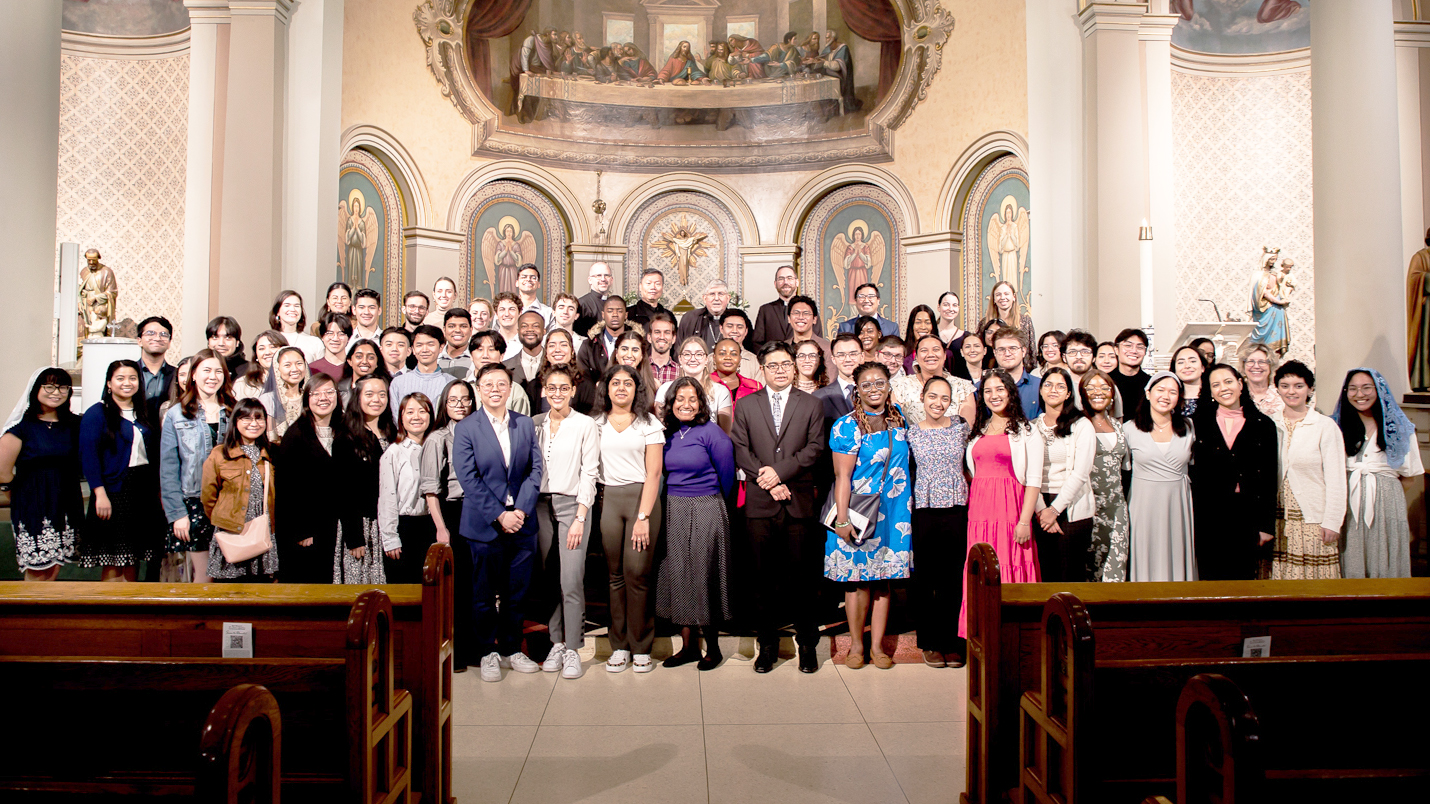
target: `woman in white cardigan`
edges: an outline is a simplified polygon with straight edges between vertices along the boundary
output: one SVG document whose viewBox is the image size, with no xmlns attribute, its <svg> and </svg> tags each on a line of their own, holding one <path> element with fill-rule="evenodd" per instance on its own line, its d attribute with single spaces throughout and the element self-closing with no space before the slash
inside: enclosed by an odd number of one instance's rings
<svg viewBox="0 0 1430 804">
<path fill-rule="evenodd" d="M 1337 423 L 1309 406 L 1315 383 L 1314 373 L 1304 364 L 1294 360 L 1281 365 L 1275 373 L 1275 387 L 1285 407 L 1272 417 L 1277 429 L 1279 451 L 1278 474 L 1279 499 L 1277 524 L 1272 557 L 1261 562 L 1260 577 L 1270 579 L 1332 579 L 1341 577 L 1339 553 L 1341 531 L 1347 505 L 1347 482 L 1344 441 Z"/>
<path fill-rule="evenodd" d="M 1044 446 L 1043 467 L 1033 526 L 1042 582 L 1085 582 L 1093 579 L 1089 563 L 1095 501 L 1090 479 L 1096 450 L 1096 435 L 1091 422 L 1081 414 L 1071 399 L 1073 384 L 1069 371 L 1060 367 L 1048 367 L 1045 371 L 1040 390 L 1043 412 L 1033 423 Z"/>
</svg>

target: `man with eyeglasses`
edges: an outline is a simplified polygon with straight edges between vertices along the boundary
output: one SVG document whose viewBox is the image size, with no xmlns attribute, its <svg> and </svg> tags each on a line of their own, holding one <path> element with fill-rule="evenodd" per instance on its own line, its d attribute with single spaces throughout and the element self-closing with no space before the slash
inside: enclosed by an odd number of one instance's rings
<svg viewBox="0 0 1430 804">
<path fill-rule="evenodd" d="M 855 332 L 854 328 L 858 318 L 862 316 L 869 316 L 874 318 L 878 321 L 882 336 L 900 335 L 898 324 L 891 320 L 883 317 L 879 314 L 880 293 L 878 287 L 872 283 L 865 283 L 857 288 L 855 294 L 855 301 L 858 314 L 850 317 L 840 324 L 838 330 L 839 334 Z"/>
<path fill-rule="evenodd" d="M 767 342 L 778 341 L 788 342 L 792 340 L 793 330 L 789 321 L 789 312 L 798 292 L 799 280 L 792 265 L 783 265 L 776 270 L 774 284 L 778 298 L 761 306 L 758 310 L 752 335 L 757 353 Z M 814 330 L 818 330 L 818 320 L 816 315 L 811 323 Z"/>
<path fill-rule="evenodd" d="M 814 468 L 824 450 L 824 412 L 820 401 L 792 386 L 796 375 L 792 347 L 776 340 L 762 346 L 758 356 L 765 382 L 764 388 L 748 395 L 736 409 L 731 433 L 737 465 L 747 476 L 745 514 L 754 577 L 751 589 L 759 652 L 754 664 L 755 673 L 769 673 L 776 661 L 781 626 L 794 620 L 800 672 L 817 672 L 818 585 L 823 561 L 823 530 L 814 523 L 818 512 Z"/>
<path fill-rule="evenodd" d="M 905 343 L 900 336 L 884 336 L 877 344 L 875 350 L 875 359 L 888 369 L 891 379 L 905 374 L 903 365 L 907 350 Z"/>
<path fill-rule="evenodd" d="M 602 309 L 607 298 L 611 295 L 610 290 L 614 278 L 607 262 L 595 262 L 589 267 L 588 282 L 591 290 L 579 299 L 580 314 L 574 326 L 576 332 L 586 336 L 592 327 L 601 322 Z"/>
<path fill-rule="evenodd" d="M 172 324 L 163 316 L 149 316 L 138 325 L 141 349 L 141 363 L 140 380 L 151 421 L 157 421 L 158 408 L 168 397 L 176 372 L 175 366 L 166 363 L 165 356 L 172 342 Z"/>
<path fill-rule="evenodd" d="M 723 280 L 717 279 L 709 282 L 702 297 L 705 307 L 685 313 L 680 322 L 677 332 L 676 343 L 683 343 L 687 337 L 697 336 L 706 342 L 707 347 L 713 349 L 716 342 L 721 339 L 720 318 L 730 303 L 730 293 L 727 285 Z"/>
<path fill-rule="evenodd" d="M 1126 421 L 1134 416 L 1144 397 L 1146 385 L 1152 376 L 1142 369 L 1148 350 L 1148 339 L 1142 329 L 1128 328 L 1121 331 L 1114 341 L 1117 349 L 1118 369 L 1112 376 L 1121 398 L 1129 403 L 1124 407 L 1122 419 Z"/>
<path fill-rule="evenodd" d="M 1032 420 L 1041 414 L 1041 400 L 1039 395 L 1041 380 L 1024 370 L 1024 360 L 1026 349 L 1023 343 L 1023 335 L 1022 330 L 1004 326 L 996 332 L 993 339 L 995 361 L 997 366 L 1008 373 L 1013 380 L 1018 393 L 1021 406 L 1027 419 Z M 981 380 L 977 385 L 981 387 Z"/>
<path fill-rule="evenodd" d="M 820 348 L 827 378 L 837 377 L 837 370 L 831 351 L 830 341 L 818 334 L 819 319 L 817 313 L 817 306 L 813 299 L 804 295 L 795 295 L 788 301 L 786 322 L 791 334 L 785 341 L 797 352 L 800 344 L 805 341 L 812 341 Z"/>
<path fill-rule="evenodd" d="M 403 326 L 410 332 L 415 333 L 417 327 L 423 325 L 429 309 L 429 298 L 424 292 L 417 290 L 411 290 L 404 297 L 402 310 L 404 318 Z"/>
<path fill-rule="evenodd" d="M 1093 360 L 1096 353 L 1097 341 L 1091 333 L 1080 329 L 1074 329 L 1068 332 L 1063 345 L 1062 358 L 1074 380 L 1074 385 L 1071 391 L 1071 400 L 1075 407 L 1082 409 L 1081 395 L 1078 390 L 1084 375 L 1093 369 Z M 1121 396 L 1114 387 L 1114 401 L 1113 416 L 1120 419 L 1122 409 Z"/>
</svg>

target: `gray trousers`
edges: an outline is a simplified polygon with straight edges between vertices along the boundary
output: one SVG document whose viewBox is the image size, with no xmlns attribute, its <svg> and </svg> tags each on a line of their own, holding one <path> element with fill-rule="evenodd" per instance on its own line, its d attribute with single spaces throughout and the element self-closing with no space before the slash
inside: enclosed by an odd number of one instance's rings
<svg viewBox="0 0 1430 804">
<path fill-rule="evenodd" d="M 550 639 L 554 643 L 564 642 L 569 650 L 580 649 L 584 644 L 585 599 L 584 582 L 585 564 L 592 522 L 588 516 L 580 543 L 576 549 L 567 549 L 566 535 L 574 521 L 578 510 L 578 504 L 575 496 L 543 493 L 539 497 L 536 513 L 538 526 L 538 546 L 541 567 L 550 566 L 553 543 L 559 554 L 560 601 L 556 606 L 549 622 Z"/>
<path fill-rule="evenodd" d="M 603 486 L 601 534 L 609 572 L 609 606 L 611 622 L 609 639 L 612 650 L 628 650 L 635 654 L 649 654 L 654 640 L 654 602 L 649 596 L 655 568 L 655 550 L 661 522 L 661 505 L 659 496 L 649 516 L 650 545 L 640 552 L 633 548 L 631 538 L 637 520 L 644 483 L 626 485 Z"/>
</svg>

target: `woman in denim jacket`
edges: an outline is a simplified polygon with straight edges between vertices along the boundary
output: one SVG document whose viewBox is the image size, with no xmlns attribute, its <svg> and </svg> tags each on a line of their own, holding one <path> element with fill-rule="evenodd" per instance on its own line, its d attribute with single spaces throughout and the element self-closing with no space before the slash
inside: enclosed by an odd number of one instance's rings
<svg viewBox="0 0 1430 804">
<path fill-rule="evenodd" d="M 190 382 L 174 405 L 165 414 L 161 427 L 159 457 L 159 485 L 165 516 L 171 527 L 164 546 L 166 557 L 162 581 L 208 582 L 209 548 L 214 530 L 200 499 L 204 461 L 215 447 L 223 442 L 235 401 L 226 362 L 215 352 L 205 349 L 195 355 L 191 364 Z M 181 558 L 173 562 L 176 553 Z"/>
</svg>

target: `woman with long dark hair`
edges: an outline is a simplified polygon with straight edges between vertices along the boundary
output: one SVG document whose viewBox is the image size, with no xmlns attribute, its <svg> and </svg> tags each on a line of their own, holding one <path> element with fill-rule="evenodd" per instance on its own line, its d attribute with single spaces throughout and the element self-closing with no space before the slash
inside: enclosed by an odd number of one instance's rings
<svg viewBox="0 0 1430 804">
<path fill-rule="evenodd" d="M 383 453 L 397 437 L 388 399 L 388 384 L 379 377 L 367 377 L 354 383 L 352 402 L 347 408 L 333 445 L 334 473 L 346 496 L 339 515 L 339 542 L 334 553 L 333 583 L 381 584 L 386 582 L 381 537 L 379 532 L 377 503 L 379 494 L 380 462 Z"/>
<path fill-rule="evenodd" d="M 601 493 L 603 502 L 600 525 L 609 574 L 611 656 L 606 671 L 618 674 L 631 664 L 637 674 L 653 670 L 650 652 L 654 637 L 654 615 L 649 593 L 655 566 L 655 544 L 661 521 L 660 487 L 662 478 L 664 430 L 651 414 L 650 391 L 635 368 L 618 364 L 607 367 L 600 387 L 600 413 L 595 419 L 601 434 Z"/>
<path fill-rule="evenodd" d="M 878 319 L 872 316 L 862 315 L 855 321 L 853 332 L 859 340 L 863 351 L 862 358 L 865 362 L 877 360 L 875 352 L 878 344 L 882 337 L 882 332 Z"/>
<path fill-rule="evenodd" d="M 1129 493 L 1130 535 L 1130 581 L 1180 581 L 1197 579 L 1194 551 L 1194 517 L 1189 470 L 1195 436 L 1192 424 L 1179 413 L 1183 394 L 1182 382 L 1172 372 L 1160 371 L 1149 380 L 1131 426 L 1124 429 L 1132 463 L 1132 479 Z"/>
<path fill-rule="evenodd" d="M 284 335 L 292 346 L 299 347 L 303 352 L 306 364 L 318 359 L 323 355 L 324 347 L 321 339 L 306 332 L 306 315 L 302 296 L 294 290 L 282 290 L 276 297 L 269 317 L 269 326 Z"/>
<path fill-rule="evenodd" d="M 475 391 L 466 380 L 458 380 L 448 384 L 438 396 L 432 428 L 422 445 L 420 490 L 425 499 L 428 513 L 432 520 L 436 542 L 452 545 L 454 562 L 454 672 L 464 672 L 474 658 L 467 655 L 471 649 L 472 581 L 473 569 L 471 552 L 462 541 L 459 532 L 464 495 L 457 473 L 453 471 L 452 458 L 454 431 L 457 424 L 473 412 L 476 404 Z"/>
<path fill-rule="evenodd" d="M 255 338 L 253 346 L 254 359 L 249 365 L 248 371 L 241 377 L 231 379 L 235 400 L 247 398 L 257 398 L 264 392 L 272 367 L 272 360 L 279 350 L 288 345 L 287 339 L 279 332 L 272 330 L 266 330 Z"/>
<path fill-rule="evenodd" d="M 325 294 L 325 301 L 318 311 L 312 331 L 312 335 L 322 338 L 324 333 L 322 322 L 325 316 L 331 313 L 352 317 L 353 292 L 351 287 L 342 281 L 335 281 L 329 285 Z"/>
<path fill-rule="evenodd" d="M 1399 407 L 1385 378 L 1373 368 L 1359 367 L 1347 373 L 1333 417 L 1341 430 L 1347 458 L 1349 515 L 1346 522 L 1341 560 L 1342 578 L 1410 577 L 1408 519 L 1404 487 L 1409 479 L 1424 473 L 1414 426 Z"/>
<path fill-rule="evenodd" d="M 821 347 L 813 339 L 798 343 L 795 347 L 794 361 L 796 370 L 795 388 L 811 394 L 828 384 L 830 380 Z"/>
<path fill-rule="evenodd" d="M 423 562 L 428 548 L 436 542 L 435 527 L 425 499 L 420 490 L 423 443 L 431 429 L 433 421 L 433 406 L 425 394 L 414 392 L 406 396 L 399 405 L 397 438 L 381 457 L 378 511 L 380 533 L 386 558 L 384 569 L 388 583 L 421 583 Z"/>
<path fill-rule="evenodd" d="M 666 481 L 665 520 L 665 556 L 660 566 L 657 588 L 656 614 L 682 627 L 682 649 L 662 663 L 669 668 L 696 661 L 700 670 L 712 670 L 723 660 L 718 641 L 718 624 L 732 619 L 729 593 L 731 560 L 730 531 L 726 500 L 735 488 L 734 444 L 711 416 L 707 396 L 695 378 L 681 377 L 672 382 L 663 406 L 665 434 L 663 465 Z M 705 652 L 702 658 L 699 645 L 702 634 L 705 640 Z"/>
<path fill-rule="evenodd" d="M 1202 393 L 1203 378 L 1209 365 L 1201 351 L 1189 345 L 1183 345 L 1173 352 L 1170 363 L 1170 369 L 1183 384 L 1184 396 L 1181 412 L 1184 416 L 1191 417 L 1197 412 Z"/>
<path fill-rule="evenodd" d="M 343 414 L 339 391 L 328 375 L 316 375 L 305 384 L 302 399 L 302 413 L 290 427 L 277 447 L 275 461 L 287 482 L 278 487 L 276 497 L 276 525 L 282 581 L 297 583 L 332 583 L 339 510 L 346 503 L 345 489 L 337 480 L 333 448 Z"/>
<path fill-rule="evenodd" d="M 369 376 L 379 376 L 390 383 L 391 379 L 377 343 L 368 339 L 360 339 L 349 347 L 343 370 L 343 375 L 336 385 L 345 406 L 350 401 L 352 384 L 357 379 Z"/>
<path fill-rule="evenodd" d="M 194 355 L 189 385 L 174 406 L 163 416 L 158 457 L 160 493 L 166 518 L 170 525 L 164 553 L 181 555 L 182 565 L 170 580 L 188 580 L 199 583 L 208 582 L 209 549 L 214 529 L 205 512 L 201 498 L 203 464 L 215 447 L 224 442 L 235 400 L 231 391 L 227 365 L 221 356 L 206 348 Z"/>
<path fill-rule="evenodd" d="M 871 632 L 870 651 L 875 667 L 891 669 L 893 662 L 882 644 L 887 627 L 890 601 L 889 581 L 910 578 L 913 560 L 911 541 L 912 494 L 906 424 L 900 409 L 889 399 L 889 368 L 875 361 L 866 361 L 853 371 L 855 387 L 852 411 L 833 422 L 829 440 L 835 474 L 833 491 L 836 519 L 826 541 L 825 577 L 844 585 L 845 606 L 851 641 L 845 664 L 850 670 L 864 667 L 866 650 L 862 641 L 867 617 Z M 856 492 L 880 495 L 877 521 L 869 523 L 862 539 L 856 540 L 849 514 L 850 499 Z"/>
<path fill-rule="evenodd" d="M 255 399 L 240 401 L 234 408 L 232 423 L 222 444 L 210 453 L 204 464 L 202 499 L 206 515 L 217 531 L 240 533 L 247 523 L 261 516 L 269 515 L 268 525 L 271 538 L 276 484 L 267 439 L 267 414 Z M 208 575 L 219 582 L 270 582 L 279 569 L 277 540 L 272 540 L 270 549 L 255 558 L 233 563 L 226 559 L 217 540 L 210 544 Z"/>
<path fill-rule="evenodd" d="M 1254 580 L 1262 557 L 1270 558 L 1269 546 L 1275 537 L 1277 494 L 1277 437 L 1274 422 L 1256 408 L 1244 379 L 1233 366 L 1216 363 L 1207 371 L 1194 421 L 1195 433 L 1191 469 L 1198 580 Z"/>
<path fill-rule="evenodd" d="M 1092 581 L 1119 582 L 1127 580 L 1129 541 L 1129 515 L 1121 477 L 1122 467 L 1129 454 L 1121 420 L 1116 414 L 1117 389 L 1114 380 L 1100 369 L 1094 368 L 1085 373 L 1079 385 L 1082 411 L 1092 426 L 1097 442 L 1090 479 L 1095 502 L 1095 512 L 1088 559 L 1088 576 Z"/>
<path fill-rule="evenodd" d="M 1037 350 L 1035 357 L 1036 367 L 1031 371 L 1032 375 L 1040 378 L 1046 375 L 1049 369 L 1057 367 L 1068 368 L 1062 357 L 1063 344 L 1066 339 L 1066 333 L 1060 330 L 1051 330 L 1043 333 L 1039 336 Z"/>
<path fill-rule="evenodd" d="M 908 317 L 904 335 L 905 355 L 903 368 L 906 373 L 913 371 L 917 342 L 923 337 L 931 334 L 937 337 L 935 328 L 937 319 L 937 315 L 932 308 L 923 303 L 912 308 Z M 945 344 L 946 349 L 946 343 L 940 338 L 940 343 Z"/>
<path fill-rule="evenodd" d="M 1091 474 L 1096 451 L 1096 435 L 1092 425 L 1075 404 L 1072 397 L 1074 386 L 1070 373 L 1062 366 L 1046 366 L 1039 391 L 1043 412 L 1034 422 L 1044 446 L 1043 468 L 1033 534 L 1037 543 L 1041 575 L 1043 582 L 1084 582 L 1091 579 L 1087 571 L 1096 499 L 1091 488 Z"/>
<path fill-rule="evenodd" d="M 80 564 L 87 567 L 102 566 L 102 581 L 135 581 L 138 562 L 156 560 L 161 552 L 165 523 L 159 499 L 156 469 L 149 456 L 158 454 L 158 427 L 149 420 L 148 406 L 143 403 L 138 361 L 118 360 L 109 365 L 101 400 L 86 411 L 80 423 L 79 449 L 81 464 L 91 492 L 88 516 L 79 546 Z"/>
<path fill-rule="evenodd" d="M 0 482 L 10 487 L 10 517 L 14 533 L 17 564 L 27 581 L 56 580 L 61 566 L 76 559 L 76 541 L 82 527 L 83 503 L 80 489 L 81 471 L 78 451 L 80 420 L 69 408 L 73 387 L 69 372 L 55 366 L 36 371 L 25 396 L 5 424 L 4 435 L 0 437 Z"/>
<path fill-rule="evenodd" d="M 938 297 L 938 318 L 935 325 L 935 332 L 951 351 L 956 351 L 962 340 L 969 333 L 962 329 L 959 323 L 959 319 L 961 312 L 961 301 L 959 295 L 952 291 L 945 291 Z"/>
<path fill-rule="evenodd" d="M 303 350 L 297 346 L 288 346 L 280 349 L 272 360 L 272 369 L 265 384 L 265 391 L 257 398 L 269 417 L 269 438 L 275 442 L 281 439 L 290 425 L 297 419 L 301 412 L 301 401 L 304 384 L 309 380 L 308 362 L 304 357 Z"/>
</svg>

